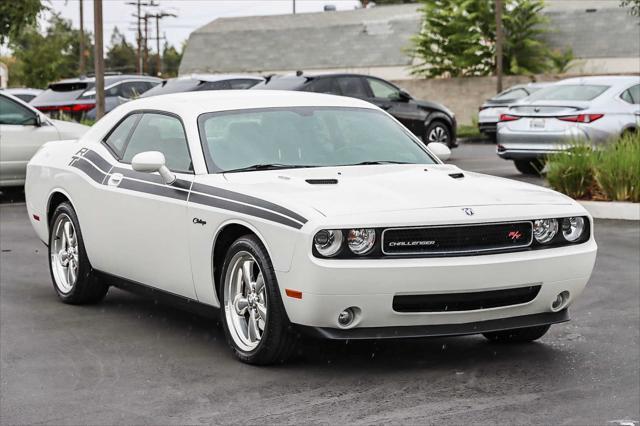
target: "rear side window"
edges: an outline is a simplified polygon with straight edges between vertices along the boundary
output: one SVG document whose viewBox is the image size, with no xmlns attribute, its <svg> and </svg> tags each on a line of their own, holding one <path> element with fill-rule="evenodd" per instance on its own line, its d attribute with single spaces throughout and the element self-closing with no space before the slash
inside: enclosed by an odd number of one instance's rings
<svg viewBox="0 0 640 426">
<path fill-rule="evenodd" d="M 174 172 L 191 173 L 193 169 L 187 143 L 186 137 L 182 123 L 178 118 L 169 115 L 156 113 L 144 113 L 135 128 L 126 146 L 121 160 L 129 164 L 134 156 L 139 153 L 149 151 L 158 151 L 163 153 L 165 157 L 167 167 Z"/>
<path fill-rule="evenodd" d="M 340 95 L 341 93 L 335 79 L 331 78 L 318 78 L 311 81 L 304 89 L 306 91 L 320 93 Z"/>
<path fill-rule="evenodd" d="M 377 79 L 371 78 L 367 78 L 372 92 L 375 98 L 385 99 L 389 99 L 394 100 L 399 98 L 398 89 L 391 85 L 383 81 Z"/>
<path fill-rule="evenodd" d="M 144 81 L 134 81 L 132 82 L 125 82 L 120 85 L 120 89 L 118 95 L 124 98 L 131 99 L 139 97 L 143 93 L 147 91 L 150 87 L 149 83 Z"/>
<path fill-rule="evenodd" d="M 112 131 L 104 142 L 118 158 L 122 158 L 123 151 L 127 141 L 133 130 L 137 122 L 140 118 L 141 114 L 132 114 L 119 123 L 116 128 Z"/>
<path fill-rule="evenodd" d="M 564 85 L 554 85 L 539 91 L 531 95 L 528 99 L 530 101 L 552 101 L 556 100 L 561 101 L 591 101 L 606 91 L 611 86 L 601 85 L 573 85 L 568 84 Z"/>
<path fill-rule="evenodd" d="M 215 81 L 211 82 L 203 81 L 201 85 L 197 89 L 203 91 L 212 90 L 230 90 L 231 88 L 230 82 L 228 81 L 222 80 L 224 81 Z"/>
<path fill-rule="evenodd" d="M 363 79 L 359 77 L 349 76 L 347 77 L 341 77 L 337 78 L 339 88 L 344 96 L 354 97 L 359 98 L 365 98 L 369 97 L 369 93 L 366 87 Z"/>
<path fill-rule="evenodd" d="M 640 85 L 635 85 L 624 92 L 621 96 L 622 99 L 627 102 L 631 104 L 640 104 Z"/>
</svg>

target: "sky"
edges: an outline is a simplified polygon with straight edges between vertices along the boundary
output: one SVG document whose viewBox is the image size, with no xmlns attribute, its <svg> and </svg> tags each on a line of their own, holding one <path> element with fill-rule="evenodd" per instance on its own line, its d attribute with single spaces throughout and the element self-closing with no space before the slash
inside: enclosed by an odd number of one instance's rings
<svg viewBox="0 0 640 426">
<path fill-rule="evenodd" d="M 167 12 L 179 15 L 175 18 L 170 17 L 163 19 L 160 23 L 160 33 L 166 35 L 168 41 L 177 47 L 188 38 L 191 32 L 219 17 L 246 16 L 292 13 L 294 0 L 154 0 L 160 6 L 147 8 L 150 13 Z M 116 25 L 120 31 L 125 33 L 128 41 L 132 43 L 136 41 L 135 18 L 131 15 L 136 12 L 136 7 L 125 4 L 136 0 L 103 0 L 103 20 L 105 49 L 108 45 L 113 29 Z M 358 0 L 296 0 L 296 13 L 321 12 L 325 5 L 335 5 L 337 10 L 352 10 L 360 4 Z M 79 0 L 48 0 L 49 6 L 52 10 L 73 21 L 73 27 L 79 27 Z M 84 0 L 84 25 L 86 30 L 93 32 L 93 0 Z M 153 30 L 149 30 L 149 37 L 155 37 L 155 20 Z M 150 43 L 151 49 L 156 43 Z"/>
</svg>

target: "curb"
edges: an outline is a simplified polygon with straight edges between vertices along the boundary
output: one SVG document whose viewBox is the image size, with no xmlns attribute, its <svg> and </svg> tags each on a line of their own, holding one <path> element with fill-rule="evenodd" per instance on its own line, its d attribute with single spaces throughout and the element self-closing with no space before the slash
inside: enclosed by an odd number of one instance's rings
<svg viewBox="0 0 640 426">
<path fill-rule="evenodd" d="M 640 221 L 640 203 L 622 202 L 583 201 L 577 201 L 596 219 L 606 219 L 629 220 Z"/>
</svg>

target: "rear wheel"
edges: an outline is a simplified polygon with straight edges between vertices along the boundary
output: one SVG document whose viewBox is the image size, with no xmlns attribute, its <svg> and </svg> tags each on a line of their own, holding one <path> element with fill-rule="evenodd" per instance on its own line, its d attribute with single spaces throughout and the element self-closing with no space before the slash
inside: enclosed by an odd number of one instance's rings
<svg viewBox="0 0 640 426">
<path fill-rule="evenodd" d="M 87 257 L 76 213 L 70 203 L 64 202 L 55 209 L 51 221 L 49 233 L 49 266 L 54 288 L 62 301 L 71 304 L 82 304 L 95 303 L 101 301 L 108 291 L 108 286 L 101 282 L 92 268 Z"/>
<path fill-rule="evenodd" d="M 545 161 L 541 159 L 527 159 L 525 160 L 514 160 L 514 163 L 517 170 L 523 174 L 530 175 L 539 176 L 544 168 L 545 165 Z"/>
<path fill-rule="evenodd" d="M 544 326 L 539 326 L 523 328 L 487 333 L 483 334 L 484 337 L 491 341 L 503 343 L 524 343 L 534 341 L 544 336 L 549 329 L 551 325 L 542 325 Z"/>
<path fill-rule="evenodd" d="M 237 358 L 246 363 L 263 365 L 286 361 L 294 347 L 293 335 L 290 330 L 290 325 L 281 300 L 274 270 L 265 248 L 256 236 L 246 235 L 236 240 L 228 250 L 222 270 L 222 286 L 221 290 L 223 315 L 222 320 L 227 340 Z"/>
</svg>

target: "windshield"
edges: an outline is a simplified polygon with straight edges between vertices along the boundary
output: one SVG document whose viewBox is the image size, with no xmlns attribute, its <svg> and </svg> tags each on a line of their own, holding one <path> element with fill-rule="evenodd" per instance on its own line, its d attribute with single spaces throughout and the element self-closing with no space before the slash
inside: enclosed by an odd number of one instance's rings
<svg viewBox="0 0 640 426">
<path fill-rule="evenodd" d="M 600 95 L 610 87 L 605 85 L 574 85 L 565 84 L 561 85 L 552 85 L 537 92 L 528 97 L 528 101 L 552 101 L 556 100 L 563 101 L 589 101 L 594 99 Z"/>
<path fill-rule="evenodd" d="M 365 163 L 407 163 L 432 164 L 437 163 L 408 132 L 393 120 L 380 111 L 362 108 L 324 107 L 285 107 L 234 111 L 203 114 L 198 120 L 200 134 L 209 172 L 223 172 L 257 166 L 273 165 L 282 168 L 301 166 L 308 167 L 350 165 Z"/>
</svg>

